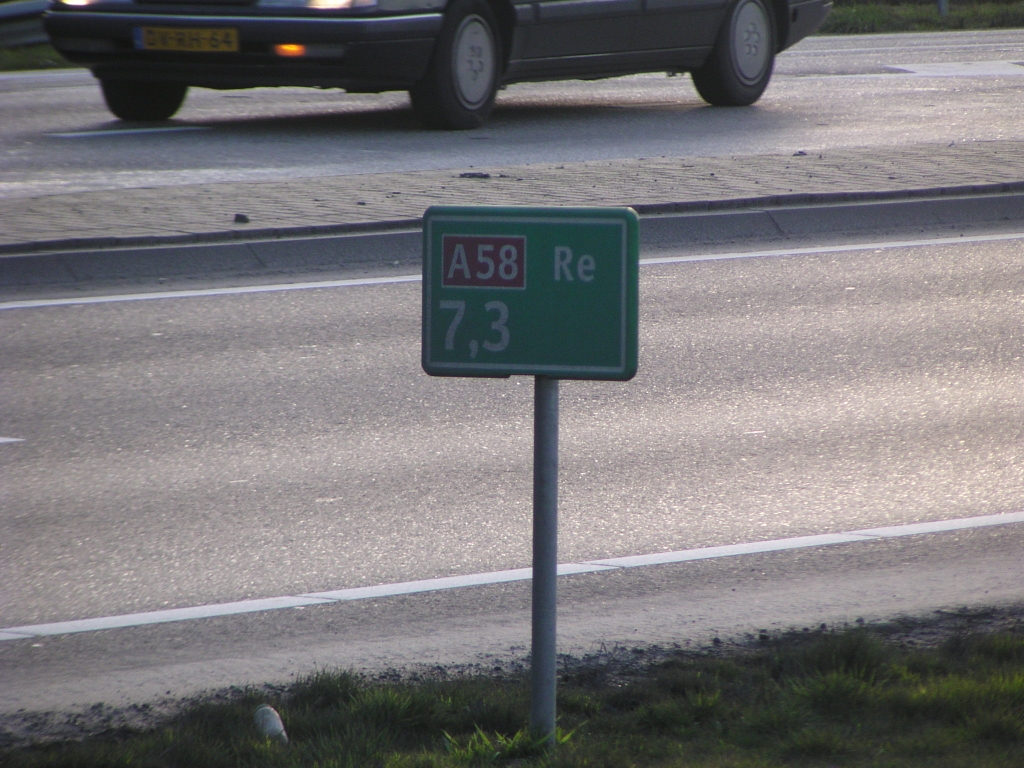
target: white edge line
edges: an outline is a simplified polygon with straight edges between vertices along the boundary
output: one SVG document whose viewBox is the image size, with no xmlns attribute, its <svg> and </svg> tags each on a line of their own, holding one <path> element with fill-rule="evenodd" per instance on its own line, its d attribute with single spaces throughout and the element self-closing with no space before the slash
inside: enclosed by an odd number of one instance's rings
<svg viewBox="0 0 1024 768">
<path fill-rule="evenodd" d="M 325 592 L 309 593 L 305 596 L 334 601 L 349 601 L 418 593 L 431 591 L 499 583 L 508 583 L 530 579 L 532 575 L 532 568 L 519 569 L 415 581 L 345 589 Z"/>
<path fill-rule="evenodd" d="M 4 437 L 0 437 L 0 444 L 11 443 L 15 443 L 24 442 L 25 439 L 18 438 Z"/>
<path fill-rule="evenodd" d="M 7 640 L 19 640 L 30 639 L 37 636 L 25 633 L 23 634 L 6 631 L 0 631 L 0 642 Z"/>
<path fill-rule="evenodd" d="M 904 536 L 980 528 L 1018 522 L 1024 522 L 1024 512 L 1017 512 L 951 520 L 868 529 L 850 532 L 854 534 L 883 538 L 892 538 Z"/>
<path fill-rule="evenodd" d="M 113 616 L 0 629 L 0 637 L 8 633 L 35 636 L 43 636 L 132 627 L 202 618 L 209 618 L 327 603 L 332 601 L 310 597 L 284 596 L 275 598 L 239 601 L 227 603 Z"/>
<path fill-rule="evenodd" d="M 400 276 L 245 286 L 226 288 L 154 292 L 73 298 L 28 300 L 0 302 L 0 310 L 23 309 L 165 299 L 205 297 L 299 290 L 339 288 L 415 282 L 422 281 L 422 274 Z M 639 260 L 641 266 L 682 263 L 823 254 L 922 246 L 1024 240 L 1024 233 L 1007 233 L 1007 234 L 897 241 L 887 241 L 836 246 L 815 247 L 683 256 L 655 257 Z"/>
<path fill-rule="evenodd" d="M 625 568 L 640 567 L 728 557 L 756 553 L 761 553 L 820 546 L 824 546 L 870 540 L 871 536 L 847 533 L 808 536 L 777 540 L 704 548 L 691 550 L 588 561 L 597 564 Z"/>
<path fill-rule="evenodd" d="M 70 621 L 0 628 L 0 641 L 32 639 L 38 637 L 113 629 L 351 601 L 529 580 L 532 576 L 532 568 L 516 569 L 287 596 Z M 807 536 L 687 550 L 562 564 L 558 565 L 558 575 L 562 576 L 754 554 L 987 527 L 1024 522 L 1024 511 L 1010 513 Z"/>
</svg>

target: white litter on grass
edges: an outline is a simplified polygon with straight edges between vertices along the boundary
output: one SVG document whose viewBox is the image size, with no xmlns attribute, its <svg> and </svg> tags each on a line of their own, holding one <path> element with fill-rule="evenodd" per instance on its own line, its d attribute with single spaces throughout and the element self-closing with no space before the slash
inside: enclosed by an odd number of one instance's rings
<svg viewBox="0 0 1024 768">
<path fill-rule="evenodd" d="M 284 744 L 288 744 L 288 738 L 282 721 L 278 712 L 271 706 L 264 704 L 257 708 L 254 715 L 254 721 L 261 734 L 269 739 L 278 741 Z"/>
</svg>

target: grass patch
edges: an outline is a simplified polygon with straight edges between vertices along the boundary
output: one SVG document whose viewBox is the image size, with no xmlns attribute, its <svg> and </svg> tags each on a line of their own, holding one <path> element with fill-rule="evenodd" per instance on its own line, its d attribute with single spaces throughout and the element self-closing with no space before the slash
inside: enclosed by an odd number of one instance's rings
<svg viewBox="0 0 1024 768">
<path fill-rule="evenodd" d="M 108 732 L 80 741 L 0 751 L 0 764 L 11 768 L 148 766 L 375 768 L 457 768 L 463 766 L 549 766 L 553 768 L 637 768 L 671 766 L 694 768 L 755 768 L 771 766 L 970 768 L 1024 765 L 1024 626 L 987 634 L 958 634 L 931 648 L 890 641 L 885 631 L 863 629 L 793 633 L 751 647 L 703 652 L 662 652 L 655 661 L 641 664 L 634 654 L 576 663 L 563 674 L 559 692 L 560 734 L 558 747 L 549 755 L 528 733 L 528 684 L 525 676 L 474 676 L 394 682 L 371 681 L 346 672 L 319 672 L 278 693 L 245 692 L 226 702 L 195 704 L 155 730 Z M 286 746 L 259 737 L 252 720 L 255 707 L 268 702 L 280 711 L 291 741 Z"/>
<path fill-rule="evenodd" d="M 10 71 L 33 70 L 65 68 L 74 68 L 78 66 L 67 61 L 49 44 L 36 45 L 11 48 L 0 48 L 0 71 Z"/>
<path fill-rule="evenodd" d="M 862 2 L 858 0 L 836 0 L 820 31 L 821 34 L 851 34 L 991 29 L 1024 27 L 1024 2 L 975 2 L 971 0 L 954 0 L 950 2 L 948 15 L 939 16 L 936 2 Z"/>
</svg>

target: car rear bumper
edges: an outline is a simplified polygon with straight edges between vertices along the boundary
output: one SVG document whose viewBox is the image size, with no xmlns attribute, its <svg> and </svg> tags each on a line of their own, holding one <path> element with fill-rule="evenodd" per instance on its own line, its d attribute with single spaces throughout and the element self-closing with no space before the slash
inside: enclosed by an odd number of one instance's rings
<svg viewBox="0 0 1024 768">
<path fill-rule="evenodd" d="M 52 11 L 44 17 L 44 25 L 55 47 L 69 60 L 88 66 L 101 78 L 175 82 L 215 88 L 235 88 L 282 85 L 342 87 L 352 90 L 382 90 L 407 88 L 424 76 L 443 17 L 438 13 L 373 17 L 298 18 L 65 11 Z M 239 51 L 208 53 L 138 50 L 134 42 L 136 30 L 144 26 L 178 28 L 232 28 L 238 33 Z M 297 44 L 309 47 L 310 54 L 302 57 L 282 57 L 275 54 L 274 45 Z"/>
<path fill-rule="evenodd" d="M 819 29 L 832 7 L 832 0 L 807 0 L 803 2 L 791 2 L 789 6 L 789 18 L 788 33 L 784 44 L 780 50 L 788 48 Z"/>
</svg>

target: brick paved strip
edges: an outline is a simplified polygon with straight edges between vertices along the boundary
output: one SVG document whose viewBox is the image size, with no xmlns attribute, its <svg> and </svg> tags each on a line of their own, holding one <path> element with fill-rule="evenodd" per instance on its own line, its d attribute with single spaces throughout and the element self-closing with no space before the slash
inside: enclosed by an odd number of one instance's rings
<svg viewBox="0 0 1024 768">
<path fill-rule="evenodd" d="M 339 176 L 287 181 L 228 183 L 87 192 L 0 201 L 0 253 L 25 253 L 47 248 L 100 247 L 307 234 L 414 223 L 430 204 L 632 205 L 647 213 L 786 203 L 900 193 L 961 194 L 972 191 L 1009 191 L 1024 187 L 1024 141 L 991 141 L 960 144 L 854 148 L 802 155 L 768 155 L 701 158 L 648 158 L 504 167 Z M 235 224 L 235 213 L 246 213 L 251 223 Z"/>
</svg>

